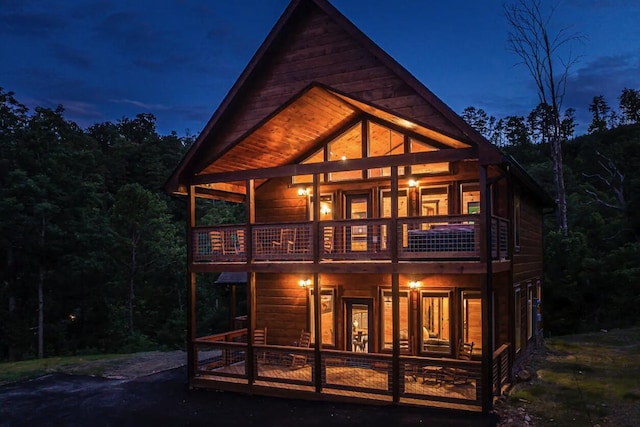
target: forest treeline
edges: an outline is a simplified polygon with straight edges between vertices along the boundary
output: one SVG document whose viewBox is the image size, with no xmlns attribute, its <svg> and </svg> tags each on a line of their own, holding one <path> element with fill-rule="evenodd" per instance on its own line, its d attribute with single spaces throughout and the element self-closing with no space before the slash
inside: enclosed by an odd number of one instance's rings
<svg viewBox="0 0 640 427">
<path fill-rule="evenodd" d="M 163 184 L 194 141 L 188 137 L 158 135 L 153 114 L 141 114 L 115 122 L 98 123 L 84 130 L 64 117 L 64 108 L 37 108 L 31 113 L 9 92 L 0 90 L 0 361 L 75 353 L 122 352 L 162 348 L 184 348 L 186 333 L 186 203 L 181 199 L 164 194 Z M 563 123 L 570 226 L 567 237 L 557 232 L 553 215 L 548 215 L 545 240 L 546 271 L 544 303 L 545 330 L 554 335 L 640 323 L 640 292 L 640 199 L 640 125 L 630 112 L 640 92 L 631 90 L 612 119 L 612 109 L 599 103 L 592 113 L 604 118 L 585 135 L 574 139 L 575 123 L 571 109 L 566 112 Z M 545 135 L 545 106 L 537 106 L 528 117 L 512 116 L 498 120 L 471 106 L 462 116 L 503 150 L 512 155 L 546 188 L 552 188 L 551 167 Z M 228 326 L 227 289 L 221 286 L 198 286 L 198 329 L 212 331 Z M 206 216 L 209 223 L 242 221 L 242 208 L 219 202 L 199 206 L 198 216 Z"/>
</svg>

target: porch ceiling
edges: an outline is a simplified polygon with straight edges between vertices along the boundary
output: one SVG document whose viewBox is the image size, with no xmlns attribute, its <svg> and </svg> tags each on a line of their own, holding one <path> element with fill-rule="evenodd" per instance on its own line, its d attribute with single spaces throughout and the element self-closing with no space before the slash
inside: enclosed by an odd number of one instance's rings
<svg viewBox="0 0 640 427">
<path fill-rule="evenodd" d="M 441 148 L 467 148 L 471 145 L 390 112 L 322 86 L 311 86 L 265 119 L 244 135 L 224 153 L 200 171 L 197 175 L 269 168 L 299 163 L 343 129 L 351 123 L 355 124 L 366 116 L 373 117 L 390 124 L 396 129 L 421 137 L 433 143 L 434 150 Z M 244 184 L 240 182 L 225 185 L 219 184 L 200 185 L 210 190 L 244 194 Z M 359 152 L 360 148 L 359 141 L 355 141 L 359 134 L 354 132 L 354 143 L 349 145 Z M 377 137 L 375 131 L 369 136 L 373 140 Z M 354 153 L 353 158 L 360 157 L 360 153 Z"/>
</svg>

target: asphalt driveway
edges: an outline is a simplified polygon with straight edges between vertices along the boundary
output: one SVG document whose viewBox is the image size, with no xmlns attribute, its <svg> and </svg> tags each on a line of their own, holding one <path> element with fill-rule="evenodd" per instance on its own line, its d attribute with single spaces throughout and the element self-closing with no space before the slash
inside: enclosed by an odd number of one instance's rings
<svg viewBox="0 0 640 427">
<path fill-rule="evenodd" d="M 252 396 L 208 390 L 189 390 L 186 384 L 186 368 L 182 367 L 135 379 L 109 379 L 78 375 L 54 374 L 32 380 L 0 386 L 0 426 L 145 426 L 149 425 L 166 426 L 305 426 L 427 426 L 476 427 L 497 425 L 498 417 L 494 415 L 466 414 L 417 408 L 343 404 Z"/>
</svg>

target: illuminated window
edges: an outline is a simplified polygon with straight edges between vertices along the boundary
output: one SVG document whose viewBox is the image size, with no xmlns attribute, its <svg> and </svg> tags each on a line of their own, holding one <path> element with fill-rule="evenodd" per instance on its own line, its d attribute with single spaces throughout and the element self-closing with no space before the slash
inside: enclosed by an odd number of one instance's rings
<svg viewBox="0 0 640 427">
<path fill-rule="evenodd" d="M 450 164 L 447 162 L 439 162 L 435 163 L 421 164 L 411 166 L 411 174 L 415 175 L 420 174 L 448 174 L 450 171 Z M 410 140 L 411 153 L 427 152 L 436 151 L 436 148 L 423 142 L 413 139 Z"/>
<path fill-rule="evenodd" d="M 328 144 L 328 161 L 332 162 L 345 160 L 362 158 L 362 140 L 361 123 L 358 123 L 334 140 Z M 329 173 L 329 181 L 363 180 L 363 172 L 359 170 L 335 172 Z"/>
<path fill-rule="evenodd" d="M 481 209 L 480 206 L 480 188 L 478 183 L 462 183 L 461 186 L 461 204 L 462 214 L 479 214 Z"/>
<path fill-rule="evenodd" d="M 421 339 L 423 351 L 432 352 L 451 353 L 451 341 L 450 302 L 449 293 L 423 293 L 421 299 L 421 314 L 422 332 Z"/>
<path fill-rule="evenodd" d="M 474 351 L 482 352 L 482 302 L 480 293 L 476 292 L 463 292 L 462 296 L 463 298 L 463 323 L 462 338 L 465 343 L 474 343 Z"/>
<path fill-rule="evenodd" d="M 321 149 L 300 163 L 303 164 L 307 164 L 320 163 L 324 162 L 324 149 Z M 313 175 L 300 175 L 292 177 L 292 184 L 309 184 L 313 182 Z M 321 183 L 324 179 L 321 173 L 320 178 Z"/>
<path fill-rule="evenodd" d="M 444 186 L 442 187 L 428 187 L 420 189 L 420 211 L 421 216 L 448 215 L 448 188 Z"/>
<path fill-rule="evenodd" d="M 392 293 L 391 291 L 382 291 L 381 320 L 382 340 L 383 344 L 382 348 L 386 350 L 392 350 L 393 346 L 393 338 Z M 409 297 L 408 292 L 404 291 L 400 293 L 400 341 L 401 349 L 409 350 Z"/>
<path fill-rule="evenodd" d="M 404 135 L 372 122 L 368 122 L 369 130 L 369 138 L 368 157 L 377 157 L 401 154 L 404 154 Z M 387 177 L 391 175 L 391 167 L 370 169 L 368 173 L 370 178 L 381 177 Z M 399 176 L 404 174 L 404 167 L 398 167 Z"/>
<path fill-rule="evenodd" d="M 321 308 L 321 342 L 323 346 L 335 346 L 335 302 L 334 291 L 330 289 L 321 290 L 321 298 L 320 302 Z M 315 310 L 314 292 L 312 288 L 310 292 L 309 305 L 310 321 L 311 341 L 314 342 L 315 338 Z"/>
</svg>

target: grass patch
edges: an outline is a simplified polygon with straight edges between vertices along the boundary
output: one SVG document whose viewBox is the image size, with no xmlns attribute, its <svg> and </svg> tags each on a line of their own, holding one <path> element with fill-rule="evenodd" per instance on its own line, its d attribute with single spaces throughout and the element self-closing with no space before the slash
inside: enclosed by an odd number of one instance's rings
<svg viewBox="0 0 640 427">
<path fill-rule="evenodd" d="M 0 383 L 5 383 L 14 382 L 37 377 L 51 373 L 58 372 L 65 372 L 89 375 L 101 375 L 107 367 L 121 360 L 128 356 L 120 354 L 109 354 L 105 355 L 94 355 L 47 358 L 8 363 L 0 363 Z"/>
<path fill-rule="evenodd" d="M 526 406 L 527 411 L 538 418 L 537 426 L 596 425 L 635 426 L 640 416 L 640 349 L 640 327 L 632 329 L 593 333 L 546 339 L 545 350 L 532 359 L 528 368 L 534 375 L 534 380 L 529 383 L 517 384 L 509 395 L 509 403 L 516 406 Z"/>
</svg>

